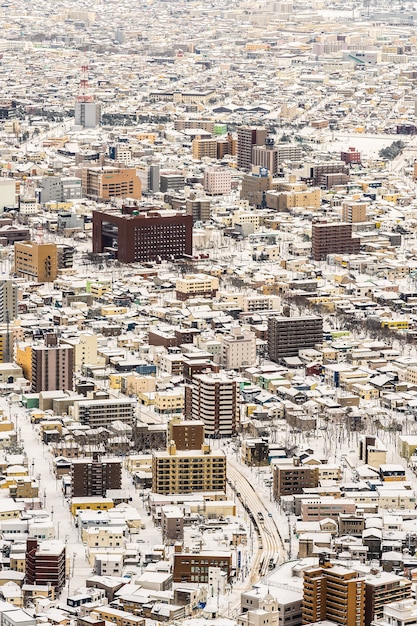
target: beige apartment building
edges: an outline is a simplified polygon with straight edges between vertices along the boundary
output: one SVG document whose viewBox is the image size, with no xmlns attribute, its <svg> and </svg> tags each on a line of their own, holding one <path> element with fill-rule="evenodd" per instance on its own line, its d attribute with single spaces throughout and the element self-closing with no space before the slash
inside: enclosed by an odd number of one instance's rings
<svg viewBox="0 0 417 626">
<path fill-rule="evenodd" d="M 256 336 L 254 332 L 250 331 L 245 331 L 239 326 L 234 326 L 231 330 L 230 334 L 223 337 L 221 341 L 221 365 L 226 369 L 238 369 L 254 365 L 256 361 Z"/>
<path fill-rule="evenodd" d="M 197 492 L 214 491 L 224 492 L 226 488 L 226 458 L 223 451 L 214 451 L 206 444 L 202 446 L 201 450 L 177 450 L 175 443 L 171 442 L 168 446 L 166 451 L 154 451 L 152 459 L 152 491 L 161 494 L 180 494 Z"/>
</svg>

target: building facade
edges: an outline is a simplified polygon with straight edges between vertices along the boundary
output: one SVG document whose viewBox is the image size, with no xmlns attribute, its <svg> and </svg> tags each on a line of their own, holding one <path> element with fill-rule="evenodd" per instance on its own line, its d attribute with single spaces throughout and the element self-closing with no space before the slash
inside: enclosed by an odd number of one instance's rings
<svg viewBox="0 0 417 626">
<path fill-rule="evenodd" d="M 340 566 L 333 566 L 328 562 L 321 558 L 319 566 L 310 568 L 304 571 L 303 596 L 302 614 L 303 624 L 308 624 L 326 620 L 337 623 L 341 626 L 364 626 L 365 614 L 365 592 L 364 579 L 359 577 L 356 571 Z"/>
<path fill-rule="evenodd" d="M 36 345 L 32 347 L 31 356 L 31 373 L 32 391 L 38 393 L 42 391 L 65 390 L 71 390 L 73 385 L 74 359 L 74 351 L 72 346 L 62 344 L 62 345 L 57 344 L 55 339 L 47 339 L 44 345 Z"/>
<path fill-rule="evenodd" d="M 18 276 L 30 281 L 42 283 L 54 281 L 57 277 L 58 263 L 57 245 L 46 243 L 42 244 L 29 241 L 22 241 L 14 243 L 14 268 L 15 272 Z"/>
<path fill-rule="evenodd" d="M 269 358 L 274 361 L 278 361 L 283 358 L 288 357 L 297 356 L 300 349 L 313 348 L 315 344 L 320 343 L 323 337 L 323 319 L 318 316 L 296 316 L 292 317 L 278 316 L 268 318 L 268 348 Z"/>
<path fill-rule="evenodd" d="M 186 386 L 185 397 L 185 414 L 188 418 L 202 420 L 204 424 L 206 436 L 213 437 L 229 437 L 236 433 L 239 422 L 239 386 L 236 380 L 224 374 L 201 374 L 193 376 L 191 384 Z"/>
<path fill-rule="evenodd" d="M 243 126 L 237 128 L 237 168 L 244 170 L 249 170 L 253 161 L 252 151 L 254 146 L 263 146 L 267 137 L 267 129 L 260 127 L 255 127 Z"/>
<path fill-rule="evenodd" d="M 65 585 L 66 573 L 66 553 L 65 544 L 58 540 L 50 540 L 40 543 L 35 539 L 31 538 L 27 540 L 26 549 L 26 560 L 25 583 L 29 585 L 50 585 L 56 593 L 59 593 Z"/>
<path fill-rule="evenodd" d="M 192 216 L 165 211 L 152 211 L 145 214 L 122 214 L 108 211 L 104 212 L 93 211 L 93 252 L 98 253 L 109 251 L 122 263 L 143 262 L 156 262 L 160 260 L 168 260 L 185 255 L 192 255 Z"/>
<path fill-rule="evenodd" d="M 114 197 L 140 199 L 142 194 L 141 189 L 141 182 L 134 168 L 104 166 L 102 167 L 87 167 L 82 170 L 82 187 L 83 195 L 95 199 L 108 200 Z"/>
<path fill-rule="evenodd" d="M 312 224 L 312 258 L 316 261 L 321 261 L 326 260 L 327 256 L 333 254 L 358 254 L 360 250 L 360 239 L 352 236 L 352 224 L 343 222 L 335 223 L 327 223 L 319 222 Z"/>
<path fill-rule="evenodd" d="M 224 492 L 226 488 L 226 458 L 224 452 L 211 450 L 208 445 L 203 445 L 201 450 L 177 450 L 175 443 L 171 442 L 165 451 L 158 450 L 153 452 L 152 461 L 152 491 L 161 494 L 178 494 L 213 491 Z"/>
<path fill-rule="evenodd" d="M 71 463 L 71 495 L 74 497 L 97 496 L 106 497 L 106 491 L 109 489 L 121 489 L 122 484 L 121 461 L 113 459 L 99 460 L 97 456 L 92 458 L 73 459 Z"/>
</svg>

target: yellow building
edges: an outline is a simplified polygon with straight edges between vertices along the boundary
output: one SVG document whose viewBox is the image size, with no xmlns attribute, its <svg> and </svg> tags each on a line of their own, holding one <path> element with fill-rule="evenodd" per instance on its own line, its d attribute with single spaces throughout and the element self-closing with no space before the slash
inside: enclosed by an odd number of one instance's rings
<svg viewBox="0 0 417 626">
<path fill-rule="evenodd" d="M 95 298 L 101 298 L 105 293 L 109 291 L 110 287 L 110 284 L 106 284 L 101 282 L 96 282 L 92 283 L 87 284 L 87 291 Z"/>
<path fill-rule="evenodd" d="M 121 390 L 129 395 L 137 395 L 140 393 L 150 393 L 155 392 L 156 388 L 156 381 L 155 377 L 148 375 L 141 375 L 136 373 L 134 374 L 126 374 L 122 376 Z"/>
<path fill-rule="evenodd" d="M 142 454 L 134 454 L 128 456 L 126 462 L 126 468 L 130 473 L 134 473 L 139 471 L 152 472 L 152 455 Z"/>
<path fill-rule="evenodd" d="M 94 365 L 104 364 L 104 358 L 98 355 L 97 348 L 97 334 L 86 332 L 78 334 L 78 337 L 73 337 L 66 339 L 62 339 L 62 343 L 71 345 L 74 350 L 74 370 L 80 370 L 84 364 Z"/>
<path fill-rule="evenodd" d="M 381 327 L 384 328 L 386 327 L 392 329 L 390 328 L 399 329 L 407 329 L 409 328 L 409 324 L 408 320 L 400 319 L 387 319 L 389 320 L 385 320 L 381 321 Z"/>
<path fill-rule="evenodd" d="M 9 490 L 9 496 L 12 498 L 27 498 L 31 499 L 39 497 L 39 486 L 37 482 L 31 477 L 27 476 L 23 476 L 10 479 Z"/>
<path fill-rule="evenodd" d="M 409 459 L 416 454 L 417 446 L 417 435 L 404 435 L 400 434 L 398 438 L 399 453 L 402 458 Z"/>
<path fill-rule="evenodd" d="M 126 314 L 128 310 L 127 307 L 108 305 L 101 307 L 101 315 L 106 316 L 104 317 L 109 317 Z"/>
<path fill-rule="evenodd" d="M 182 278 L 176 279 L 176 297 L 180 300 L 185 300 L 192 297 L 197 296 L 215 297 L 216 294 L 219 287 L 219 282 L 218 278 L 207 274 L 187 274 Z"/>
<path fill-rule="evenodd" d="M 147 141 L 153 144 L 155 142 L 156 138 L 156 133 L 143 132 L 141 133 L 137 133 L 135 136 L 138 141 Z"/>
<path fill-rule="evenodd" d="M 91 527 L 85 530 L 84 535 L 84 540 L 89 548 L 95 548 L 95 547 L 108 549 L 111 548 L 123 548 L 125 541 L 123 526 L 117 527 L 113 526 L 111 527 Z"/>
<path fill-rule="evenodd" d="M 109 377 L 109 388 L 114 389 L 121 390 L 122 376 L 121 374 L 110 374 Z"/>
<path fill-rule="evenodd" d="M 105 511 L 114 508 L 114 503 L 112 499 L 108 498 L 100 497 L 82 497 L 72 498 L 70 507 L 71 513 L 74 517 L 76 516 L 78 511 L 82 510 Z"/>
<path fill-rule="evenodd" d="M 175 494 L 210 491 L 219 491 L 224 492 L 226 487 L 226 458 L 224 452 L 220 450 L 215 452 L 207 444 L 203 445 L 201 450 L 177 450 L 175 443 L 171 442 L 168 446 L 166 451 L 154 451 L 152 461 L 152 491 L 161 494 Z"/>
<path fill-rule="evenodd" d="M 57 245 L 50 243 L 39 244 L 31 241 L 22 241 L 14 243 L 14 271 L 18 276 L 30 281 L 39 282 L 52 282 L 57 278 L 58 262 Z"/>
<path fill-rule="evenodd" d="M 154 398 L 154 404 L 156 412 L 165 414 L 176 413 L 180 413 L 183 411 L 185 402 L 183 389 L 179 391 L 175 389 L 166 391 L 156 392 Z"/>
</svg>

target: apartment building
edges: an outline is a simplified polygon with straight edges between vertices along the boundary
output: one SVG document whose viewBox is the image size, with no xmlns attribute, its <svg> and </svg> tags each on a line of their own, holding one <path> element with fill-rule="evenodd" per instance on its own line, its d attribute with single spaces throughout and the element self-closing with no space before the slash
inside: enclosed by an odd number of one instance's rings
<svg viewBox="0 0 417 626">
<path fill-rule="evenodd" d="M 50 335 L 45 338 L 45 345 L 32 345 L 31 352 L 31 375 L 32 391 L 36 393 L 43 391 L 66 390 L 71 390 L 73 386 L 74 360 L 74 351 L 72 346 L 57 343 L 56 335 Z"/>
<path fill-rule="evenodd" d="M 292 465 L 276 463 L 273 466 L 273 491 L 274 499 L 278 500 L 283 496 L 298 494 L 302 494 L 305 488 L 316 488 L 319 483 L 319 466 L 315 465 L 300 465 L 295 457 Z"/>
<path fill-rule="evenodd" d="M 25 583 L 29 585 L 51 585 L 56 593 L 59 593 L 65 585 L 66 575 L 66 553 L 65 544 L 58 540 L 47 540 L 40 543 L 35 539 L 29 538 L 26 544 L 26 560 Z"/>
<path fill-rule="evenodd" d="M 231 171 L 224 168 L 211 168 L 204 171 L 204 175 L 203 186 L 206 193 L 210 195 L 217 195 L 230 194 L 231 190 Z"/>
<path fill-rule="evenodd" d="M 367 219 L 367 204 L 363 202 L 342 202 L 342 221 L 348 223 L 356 223 L 365 222 Z"/>
<path fill-rule="evenodd" d="M 327 256 L 333 254 L 358 254 L 360 250 L 360 239 L 352 236 L 352 224 L 344 222 L 334 223 L 317 222 L 312 224 L 312 258 L 316 261 L 321 261 L 326 260 Z"/>
<path fill-rule="evenodd" d="M 55 280 L 57 276 L 58 265 L 57 244 L 45 243 L 41 244 L 30 241 L 21 241 L 14 244 L 14 271 L 20 277 L 30 281 L 42 283 L 45 282 L 51 282 Z"/>
<path fill-rule="evenodd" d="M 191 384 L 186 385 L 185 398 L 185 414 L 187 418 L 192 419 L 203 420 L 206 436 L 213 437 L 230 437 L 237 431 L 239 420 L 239 398 L 238 393 L 239 389 L 238 382 L 225 374 L 219 373 L 217 374 L 199 374 L 193 376 Z"/>
<path fill-rule="evenodd" d="M 175 442 L 177 450 L 200 450 L 204 442 L 204 423 L 200 420 L 183 420 L 178 417 L 173 417 L 168 423 L 168 427 L 167 440 Z"/>
<path fill-rule="evenodd" d="M 144 262 L 154 262 L 162 260 L 168 260 L 185 255 L 192 255 L 192 216 L 166 211 L 150 211 L 145 214 L 139 214 L 133 210 L 129 213 L 121 213 L 113 211 L 93 211 L 93 252 L 98 254 L 109 250 L 121 263 Z"/>
<path fill-rule="evenodd" d="M 132 424 L 134 420 L 136 407 L 136 402 L 134 399 L 122 398 L 107 398 L 103 399 L 95 399 L 77 400 L 74 402 L 73 413 L 74 419 L 93 428 L 108 426 L 112 421 L 120 421 Z"/>
<path fill-rule="evenodd" d="M 254 365 L 256 361 L 256 336 L 254 332 L 250 331 L 245 331 L 239 326 L 235 326 L 231 328 L 231 333 L 222 337 L 221 342 L 221 365 L 226 369 L 233 369 L 238 370 L 244 367 L 248 367 Z"/>
<path fill-rule="evenodd" d="M 153 451 L 152 462 L 152 491 L 161 494 L 180 494 L 197 492 L 214 491 L 224 492 L 226 488 L 226 458 L 224 452 L 219 450 L 215 452 L 207 445 L 203 445 L 201 450 L 178 450 L 173 440 L 168 446 L 166 451 Z"/>
<path fill-rule="evenodd" d="M 192 142 L 192 153 L 193 159 L 200 160 L 203 158 L 217 159 L 217 139 L 213 138 L 204 138 L 197 136 Z"/>
<path fill-rule="evenodd" d="M 356 571 L 345 567 L 333 565 L 323 557 L 318 565 L 304 570 L 302 617 L 303 624 L 316 623 L 325 619 L 343 626 L 364 626 L 365 621 L 365 586 L 364 579 L 359 577 Z"/>
<path fill-rule="evenodd" d="M 215 298 L 219 287 L 219 281 L 217 277 L 200 273 L 198 274 L 187 274 L 182 278 L 178 278 L 176 281 L 176 298 L 183 301 L 195 297 L 202 297 Z"/>
<path fill-rule="evenodd" d="M 198 221 L 205 222 L 210 220 L 211 216 L 211 203 L 209 199 L 200 198 L 198 199 L 187 199 L 185 203 L 186 209 L 186 214 L 192 216 L 193 224 Z"/>
<path fill-rule="evenodd" d="M 410 601 L 412 594 L 412 582 L 403 576 L 399 576 L 391 572 L 380 571 L 377 567 L 365 580 L 365 626 L 370 626 L 373 619 L 382 619 L 384 612 L 384 607 L 392 602 Z"/>
<path fill-rule="evenodd" d="M 410 626 L 417 623 L 417 601 L 412 599 L 397 602 L 393 602 L 384 606 L 382 618 L 375 619 L 371 622 L 371 626 Z"/>
<path fill-rule="evenodd" d="M 121 461 L 113 459 L 100 460 L 97 455 L 92 458 L 73 459 L 71 463 L 71 495 L 74 497 L 99 496 L 105 497 L 107 489 L 121 489 L 122 485 Z"/>
<path fill-rule="evenodd" d="M 262 167 L 267 169 L 272 176 L 276 176 L 278 174 L 280 167 L 283 162 L 300 160 L 303 156 L 302 148 L 300 145 L 288 144 L 281 144 L 275 145 L 272 137 L 267 137 L 265 141 L 265 145 L 254 145 L 252 151 L 253 160 L 253 165 Z"/>
<path fill-rule="evenodd" d="M 292 317 L 278 316 L 273 316 L 268 319 L 268 348 L 269 358 L 274 361 L 278 361 L 286 357 L 297 356 L 300 349 L 313 348 L 315 344 L 320 343 L 323 337 L 323 319 L 318 316 L 296 316 Z"/>
</svg>

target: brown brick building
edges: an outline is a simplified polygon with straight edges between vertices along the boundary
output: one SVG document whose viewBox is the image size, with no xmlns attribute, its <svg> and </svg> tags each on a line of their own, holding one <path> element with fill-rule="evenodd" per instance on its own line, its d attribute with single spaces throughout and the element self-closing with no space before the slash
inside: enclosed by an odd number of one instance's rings
<svg viewBox="0 0 417 626">
<path fill-rule="evenodd" d="M 174 563 L 173 582 L 201 583 L 207 584 L 209 580 L 209 568 L 216 567 L 221 569 L 226 572 L 228 581 L 230 579 L 232 560 L 230 551 L 221 551 L 215 552 L 207 551 L 203 551 L 198 554 L 190 553 L 174 553 Z"/>
<path fill-rule="evenodd" d="M 168 441 L 174 441 L 176 445 L 177 450 L 200 450 L 204 442 L 204 424 L 202 421 L 194 420 L 182 420 L 178 417 L 173 417 L 168 423 L 168 433 L 167 437 Z"/>
<path fill-rule="evenodd" d="M 319 566 L 314 566 L 304 571 L 302 618 L 303 624 L 315 623 L 324 620 L 329 620 L 343 626 L 364 626 L 365 614 L 365 584 L 364 579 L 359 577 L 357 572 L 345 567 L 332 565 L 322 557 Z"/>
<path fill-rule="evenodd" d="M 328 223 L 320 222 L 312 224 L 312 258 L 317 261 L 325 260 L 329 254 L 358 254 L 360 250 L 360 239 L 352 237 L 352 224 L 343 222 L 337 223 Z"/>
<path fill-rule="evenodd" d="M 107 489 L 121 489 L 122 484 L 121 465 L 121 461 L 108 459 L 101 461 L 96 457 L 91 459 L 85 458 L 72 460 L 71 477 L 72 497 L 100 496 L 105 497 Z"/>
<path fill-rule="evenodd" d="M 319 470 L 318 466 L 292 464 L 292 465 L 278 463 L 273 466 L 273 495 L 275 500 L 279 500 L 283 496 L 303 493 L 304 488 L 314 488 L 318 486 L 319 476 Z"/>
<path fill-rule="evenodd" d="M 66 572 L 66 555 L 65 544 L 58 540 L 43 541 L 42 543 L 38 543 L 37 539 L 29 538 L 26 545 L 26 570 L 25 583 L 31 585 L 50 585 L 58 594 L 65 584 Z"/>
<path fill-rule="evenodd" d="M 313 348 L 315 344 L 322 342 L 323 332 L 323 319 L 318 316 L 296 316 L 292 317 L 280 316 L 273 316 L 268 319 L 268 348 L 269 358 L 274 361 L 278 361 L 283 358 L 287 357 L 298 356 L 299 349 Z"/>
<path fill-rule="evenodd" d="M 137 213 L 137 211 L 127 214 L 111 211 L 102 212 L 93 211 L 93 253 L 100 253 L 110 251 L 121 263 L 144 262 L 156 262 L 160 260 L 168 260 L 185 255 L 192 255 L 192 216 L 166 211 L 150 211 L 146 213 Z"/>
</svg>

